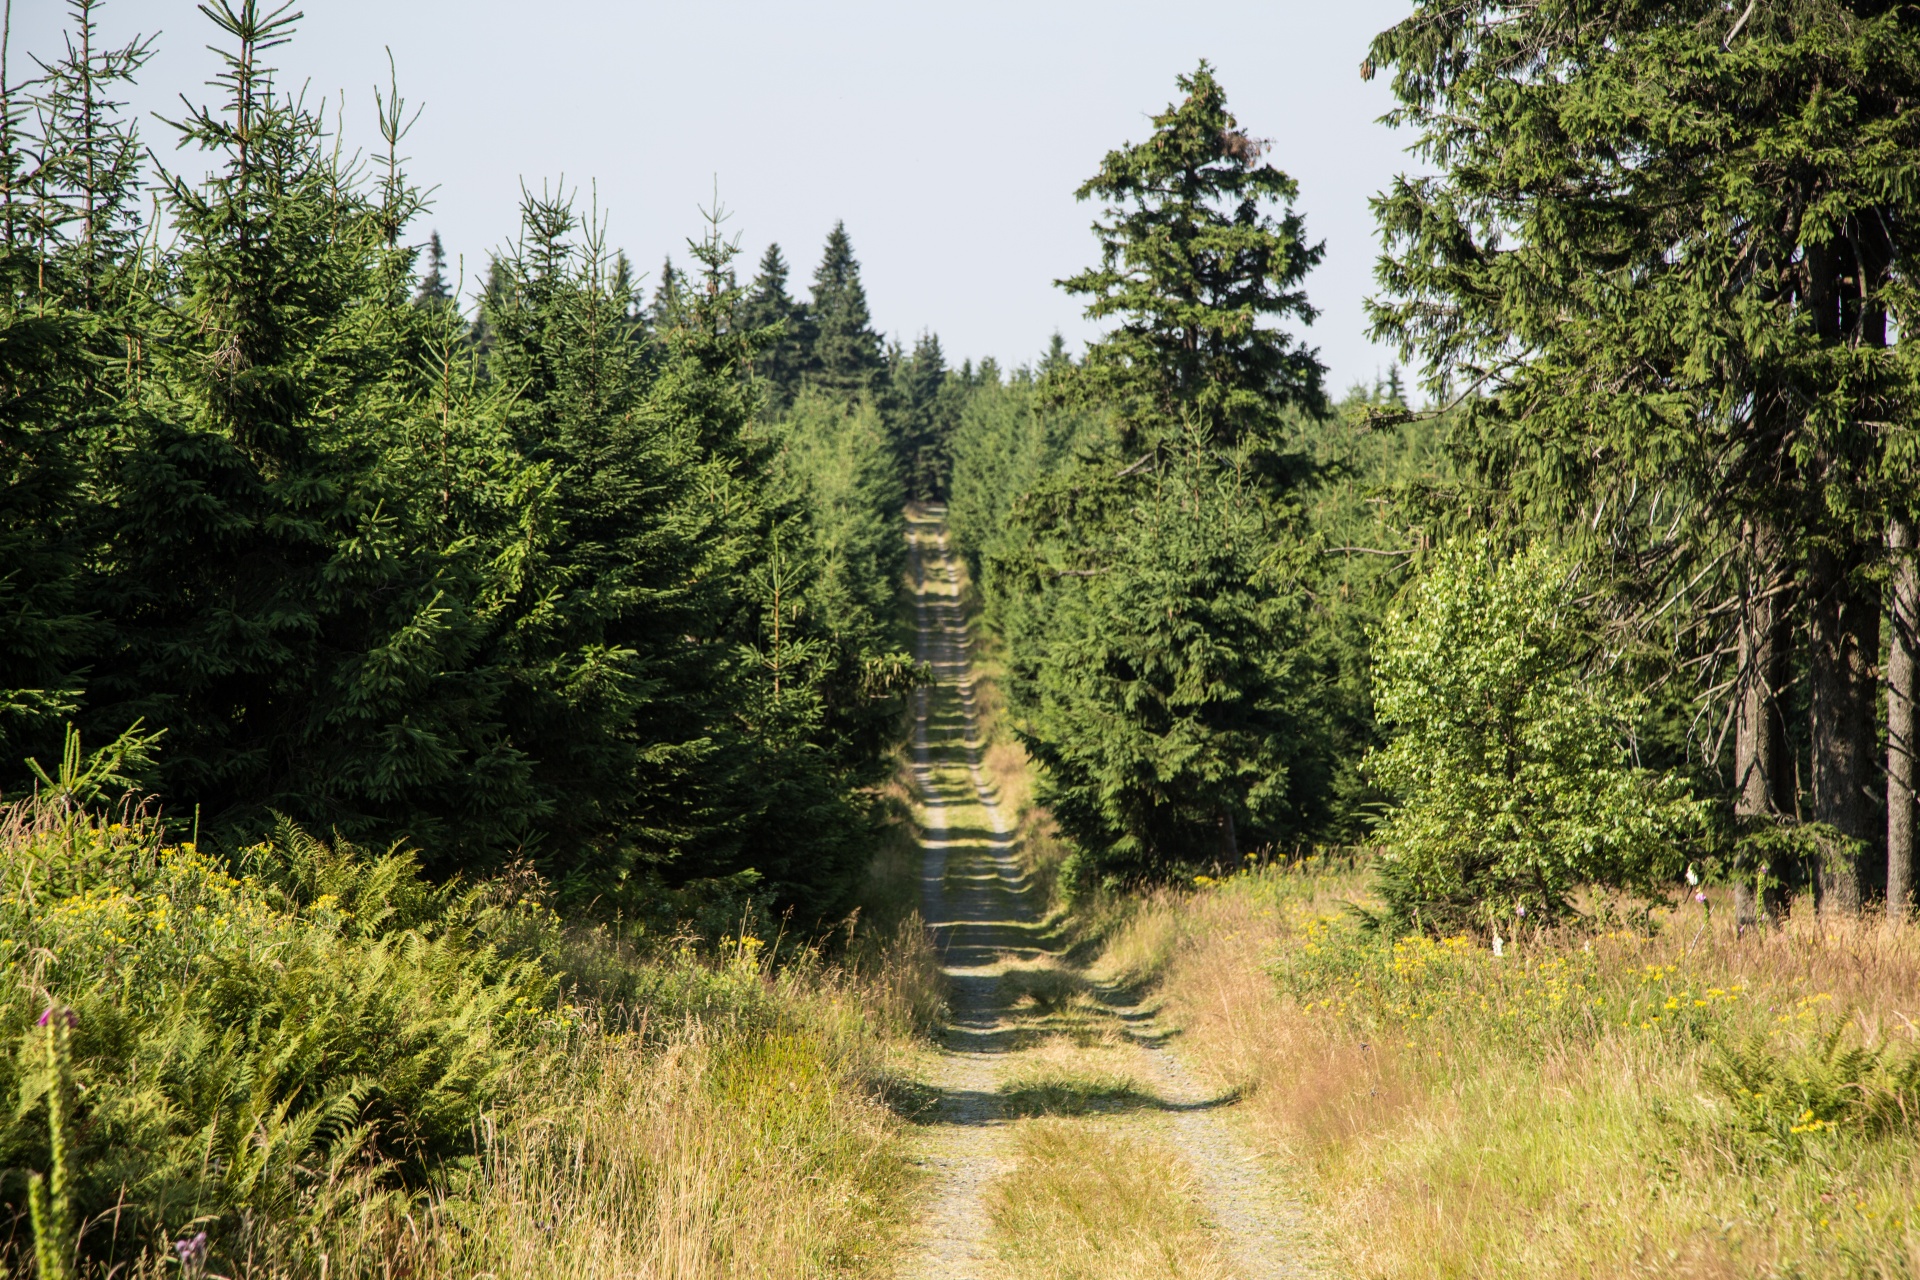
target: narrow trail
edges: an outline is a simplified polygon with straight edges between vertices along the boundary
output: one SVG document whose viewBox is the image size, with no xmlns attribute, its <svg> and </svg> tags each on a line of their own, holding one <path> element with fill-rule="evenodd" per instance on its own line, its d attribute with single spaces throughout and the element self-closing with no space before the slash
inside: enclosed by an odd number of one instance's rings
<svg viewBox="0 0 1920 1280">
<path fill-rule="evenodd" d="M 1322 1276 L 1303 1210 L 1281 1194 L 1223 1116 L 1234 1099 L 1208 1096 L 1182 1069 L 1155 1014 L 1089 984 L 1072 1025 L 1034 1010 L 1008 972 L 1038 964 L 1066 967 L 1040 917 L 1040 905 L 1013 857 L 1014 815 L 1004 813 L 983 772 L 964 606 L 939 507 L 912 516 L 909 537 L 916 604 L 918 657 L 932 667 L 934 686 L 917 694 L 912 763 L 924 834 L 922 904 L 949 982 L 950 1019 L 925 1081 L 938 1100 L 923 1119 L 919 1157 L 934 1179 L 934 1190 L 919 1229 L 920 1248 L 902 1271 L 909 1280 L 992 1280 L 1005 1274 L 988 1207 L 988 1189 L 1017 1165 L 1016 1127 L 1024 1122 L 1003 1089 L 1035 1054 L 1071 1067 L 1075 1054 L 1118 1056 L 1141 1087 L 1122 1104 L 1081 1114 L 1078 1123 L 1106 1126 L 1157 1142 L 1192 1173 L 1211 1244 L 1171 1274 L 1214 1280 Z"/>
</svg>

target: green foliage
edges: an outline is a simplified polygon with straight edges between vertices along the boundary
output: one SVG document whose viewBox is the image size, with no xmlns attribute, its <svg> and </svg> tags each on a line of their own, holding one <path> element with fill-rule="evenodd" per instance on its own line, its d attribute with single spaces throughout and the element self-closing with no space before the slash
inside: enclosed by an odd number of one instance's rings
<svg viewBox="0 0 1920 1280">
<path fill-rule="evenodd" d="M 1301 613 L 1284 577 L 1262 564 L 1274 537 L 1256 497 L 1232 473 L 1198 462 L 1199 451 L 1182 449 L 1149 492 L 1102 525 L 1112 542 L 1097 569 L 1050 584 L 1045 642 L 1034 661 L 1032 703 L 1024 705 L 1018 733 L 1044 771 L 1041 792 L 1062 828 L 1083 850 L 1096 851 L 1099 871 L 1128 879 L 1210 864 L 1237 865 L 1242 847 L 1267 843 L 1296 823 L 1321 779 L 1295 777 L 1293 766 L 1316 735 L 1294 657 Z"/>
<path fill-rule="evenodd" d="M 789 268 L 778 244 L 770 244 L 764 253 L 743 309 L 744 320 L 752 329 L 769 334 L 759 346 L 754 357 L 755 373 L 766 382 L 772 402 L 777 408 L 791 403 L 805 374 L 814 344 L 812 323 L 807 305 L 788 295 Z"/>
<path fill-rule="evenodd" d="M 0 1140 L 7 1201 L 20 1203 L 22 1170 L 52 1168 L 50 1224 L 70 1198 L 69 1229 L 49 1228 L 71 1247 L 71 1225 L 117 1209 L 126 1215 L 120 1233 L 88 1233 L 82 1249 L 93 1265 L 123 1260 L 174 1229 L 208 1225 L 228 1248 L 244 1253 L 249 1233 L 299 1213 L 357 1169 L 394 1188 L 420 1185 L 431 1169 L 468 1149 L 473 1121 L 492 1101 L 516 1051 L 566 1029 L 552 979 L 521 944 L 555 932 L 552 917 L 537 906 L 476 888 L 428 886 L 407 853 L 376 856 L 315 840 L 284 824 L 273 840 L 250 848 L 238 877 L 193 845 L 170 843 L 161 826 L 137 812 L 113 819 L 61 803 L 25 802 L 0 817 L 0 945 L 25 981 L 10 990 L 0 1022 L 0 1095 L 8 1100 Z"/>
<path fill-rule="evenodd" d="M 1119 321 L 1077 364 L 1056 344 L 1044 365 L 1045 412 L 1026 387 L 986 389 L 964 409 L 954 438 L 953 524 L 979 569 L 989 619 L 1008 640 L 1013 727 L 1043 770 L 1041 794 L 1077 846 L 1073 882 L 1167 876 L 1199 865 L 1237 864 L 1244 849 L 1302 836 L 1321 819 L 1329 735 L 1302 647 L 1306 624 L 1300 490 L 1312 467 L 1288 436 L 1293 414 L 1320 406 L 1320 365 L 1274 320 L 1312 318 L 1296 286 L 1317 257 L 1296 214 L 1269 212 L 1294 194 L 1292 181 L 1260 160 L 1262 147 L 1240 130 L 1208 66 L 1179 81 L 1185 98 L 1155 117 L 1151 140 L 1113 152 L 1078 194 L 1110 202 L 1100 223 L 1101 265 L 1062 284 L 1090 297 L 1089 316 Z"/>
<path fill-rule="evenodd" d="M 877 390 L 885 367 L 880 336 L 871 327 L 871 316 L 859 268 L 844 223 L 836 222 L 826 241 L 821 262 L 815 272 L 809 316 L 812 342 L 808 367 L 808 380 L 823 388 L 848 396 Z"/>
<path fill-rule="evenodd" d="M 211 173 L 159 173 L 158 223 L 142 221 L 143 149 L 114 99 L 149 47 L 100 48 L 90 0 L 76 0 L 73 47 L 0 111 L 0 374 L 9 389 L 0 406 L 0 786 L 33 786 L 22 759 L 58 756 L 67 720 L 104 742 L 139 724 L 165 742 L 121 770 L 223 848 L 253 842 L 282 815 L 359 842 L 407 841 L 439 878 L 531 859 L 569 901 L 646 917 L 688 905 L 698 914 L 793 908 L 803 930 L 838 911 L 871 832 L 865 791 L 884 769 L 910 668 L 882 622 L 897 575 L 896 482 L 867 435 L 843 433 L 784 468 L 762 410 L 791 400 L 813 342 L 774 253 L 753 296 L 739 289 L 718 223 L 642 307 L 630 266 L 563 191 L 525 195 L 520 237 L 489 264 L 476 317 L 461 315 L 436 236 L 420 264 L 402 234 L 424 206 L 398 164 L 405 103 L 389 90 L 376 112 L 386 155 L 361 167 L 302 99 L 275 92 L 269 58 L 292 35 L 294 15 L 247 2 L 207 7 L 224 60 L 214 104 L 188 104 L 173 129 Z M 835 234 L 818 284 L 835 344 L 827 379 L 878 391 L 879 354 L 845 232 Z"/>
<path fill-rule="evenodd" d="M 1872 1138 L 1913 1131 L 1920 1102 L 1920 1054 L 1898 1054 L 1885 1044 L 1870 1047 L 1859 1042 L 1855 1030 L 1842 1021 L 1803 1044 L 1782 1044 L 1778 1037 L 1756 1033 L 1741 1041 L 1724 1044 L 1702 1071 L 1703 1080 L 1730 1107 L 1732 1114 L 1723 1128 L 1736 1136 L 1743 1157 L 1800 1162 L 1840 1133 Z"/>
<path fill-rule="evenodd" d="M 1732 718 L 1722 699 L 1758 697 L 1768 758 L 1786 759 L 1777 694 L 1791 682 L 1806 725 L 1802 783 L 1747 772 L 1734 789 L 1752 818 L 1805 814 L 1865 848 L 1879 841 L 1873 670 L 1882 640 L 1880 566 L 1887 523 L 1912 513 L 1914 379 L 1895 318 L 1911 306 L 1916 194 L 1909 160 L 1920 141 L 1920 24 L 1910 6 L 1806 0 L 1745 8 L 1698 2 L 1588 5 L 1558 1 L 1516 9 L 1499 3 L 1425 4 L 1375 40 L 1366 68 L 1392 72 L 1397 123 L 1415 130 L 1429 173 L 1399 178 L 1374 204 L 1385 244 L 1374 330 L 1422 359 L 1437 394 L 1470 390 L 1450 434 L 1486 505 L 1508 521 L 1582 540 L 1610 609 L 1697 680 L 1681 717 L 1701 725 Z M 1827 855 L 1826 888 L 1856 906 L 1862 889 L 1851 857 Z M 1700 757 L 1721 748 L 1717 736 L 1686 744 Z"/>
<path fill-rule="evenodd" d="M 1570 914 L 1575 890 L 1593 884 L 1654 897 L 1678 870 L 1683 842 L 1702 830 L 1706 813 L 1683 778 L 1635 767 L 1629 734 L 1644 704 L 1607 669 L 1582 606 L 1572 564 L 1540 543 L 1509 557 L 1484 542 L 1443 550 L 1376 637 L 1375 698 L 1389 740 L 1368 762 L 1370 775 L 1400 801 L 1380 833 L 1389 848 L 1381 869 L 1381 892 L 1396 925 L 1445 932 L 1527 915 L 1540 922 Z"/>
<path fill-rule="evenodd" d="M 892 374 L 890 397 L 896 446 L 908 492 L 918 501 L 944 500 L 948 495 L 952 464 L 952 441 L 960 411 L 977 385 L 970 365 L 960 370 L 949 370 L 937 334 L 923 333 L 909 354 L 894 348 L 889 351 Z"/>
<path fill-rule="evenodd" d="M 802 498 L 817 568 L 810 574 L 812 597 L 808 607 L 822 626 L 871 646 L 883 645 L 891 635 L 898 584 L 905 573 L 906 543 L 902 516 L 903 486 L 880 414 L 869 402 L 846 402 L 816 391 L 806 391 L 776 426 L 781 489 Z"/>
<path fill-rule="evenodd" d="M 1260 161 L 1266 144 L 1246 134 L 1226 107 L 1224 91 L 1204 60 L 1192 75 L 1178 78 L 1185 99 L 1154 116 L 1151 140 L 1108 153 L 1098 172 L 1075 192 L 1080 200 L 1099 197 L 1111 206 L 1093 228 L 1101 246 L 1101 265 L 1059 282 L 1068 292 L 1087 296 L 1089 319 L 1120 318 L 1116 328 L 1091 346 L 1077 382 L 1091 400 L 1114 412 L 1120 425 L 1120 449 L 1133 452 L 1177 442 L 1182 414 L 1191 415 L 1209 441 L 1233 443 L 1274 433 L 1279 411 L 1289 404 L 1319 404 L 1322 372 L 1315 354 L 1270 320 L 1288 318 L 1311 322 L 1314 314 L 1298 286 L 1321 257 L 1321 247 L 1306 245 L 1303 219 L 1290 208 L 1276 221 L 1266 206 L 1293 200 L 1298 188 L 1284 173 Z"/>
</svg>

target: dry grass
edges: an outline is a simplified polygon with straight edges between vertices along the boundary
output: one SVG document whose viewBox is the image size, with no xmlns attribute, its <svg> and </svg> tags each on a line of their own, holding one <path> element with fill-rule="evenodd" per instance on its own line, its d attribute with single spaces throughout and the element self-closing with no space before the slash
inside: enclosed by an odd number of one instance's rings
<svg viewBox="0 0 1920 1280">
<path fill-rule="evenodd" d="M 562 1060 L 528 1064 L 523 1087 L 527 1105 L 487 1128 L 482 1167 L 466 1200 L 447 1200 L 414 1272 L 420 1276 L 659 1277 L 685 1278 L 837 1276 L 879 1274 L 900 1228 L 905 1193 L 915 1181 L 898 1142 L 900 1125 L 871 1087 L 885 1054 L 860 1011 L 876 992 L 845 979 L 788 984 L 780 998 L 789 1028 L 744 1034 L 692 1021 L 660 1042 L 636 1032 L 593 1031 Z"/>
<path fill-rule="evenodd" d="M 1015 1134 L 1016 1166 L 989 1189 L 988 1207 L 1011 1280 L 1224 1280 L 1230 1274 L 1208 1230 L 1192 1175 L 1173 1151 L 1150 1139 L 1118 1133 L 1097 1123 L 1039 1119 L 1025 1122 Z"/>
<path fill-rule="evenodd" d="M 1271 872 L 1240 877 L 1198 895 L 1150 899 L 1110 936 L 1106 963 L 1114 972 L 1159 980 L 1184 1035 L 1184 1057 L 1220 1085 L 1242 1089 L 1261 1144 L 1310 1168 L 1351 1270 L 1366 1276 L 1920 1276 L 1920 1115 L 1894 1076 L 1920 1049 L 1920 928 L 1889 932 L 1877 923 L 1819 920 L 1801 909 L 1784 928 L 1736 939 L 1724 911 L 1660 913 L 1655 934 L 1528 935 L 1497 959 L 1479 942 L 1393 944 L 1366 936 L 1340 908 L 1365 892 L 1361 875 Z M 1881 1051 L 1880 1065 L 1849 1084 L 1826 1045 Z M 1861 1097 L 1882 1096 L 1892 1120 L 1869 1125 Z M 1730 1084 L 1727 1064 L 1744 1051 L 1756 1066 Z M 1838 1118 L 1823 1127 L 1811 1107 Z"/>
<path fill-rule="evenodd" d="M 1063 965 L 1050 956 L 1030 962 L 1009 962 L 1003 969 L 999 980 L 1004 1002 L 1018 1011 L 1033 1010 L 1045 1015 L 1061 1012 L 1091 989 L 1084 975 Z"/>
</svg>

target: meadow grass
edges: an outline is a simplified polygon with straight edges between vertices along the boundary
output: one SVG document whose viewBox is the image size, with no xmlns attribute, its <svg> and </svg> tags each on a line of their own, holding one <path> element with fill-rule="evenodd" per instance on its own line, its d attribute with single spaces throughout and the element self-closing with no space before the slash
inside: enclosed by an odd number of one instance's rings
<svg viewBox="0 0 1920 1280">
<path fill-rule="evenodd" d="M 1313 863 L 1246 873 L 1190 892 L 1149 896 L 1108 930 L 1098 973 L 1155 988 L 1183 1030 L 1183 1057 L 1214 1084 L 1242 1091 L 1253 1134 L 1269 1152 L 1303 1167 L 1349 1269 L 1366 1277 L 1917 1276 L 1920 1265 L 1920 929 L 1816 916 L 1804 902 L 1782 926 L 1738 937 L 1719 895 L 1622 927 L 1567 930 L 1515 928 L 1497 957 L 1482 938 L 1389 938 L 1367 928 L 1365 872 Z"/>
</svg>

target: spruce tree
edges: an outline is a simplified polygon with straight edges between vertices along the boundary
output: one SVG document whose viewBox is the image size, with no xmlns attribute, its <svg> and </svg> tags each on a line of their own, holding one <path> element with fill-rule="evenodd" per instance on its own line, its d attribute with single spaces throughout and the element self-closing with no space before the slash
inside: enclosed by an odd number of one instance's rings
<svg viewBox="0 0 1920 1280">
<path fill-rule="evenodd" d="M 0 421 L 0 692 L 0 785 L 12 780 L 24 756 L 56 751 L 63 717 L 80 707 L 99 629 L 87 612 L 83 586 L 86 548 L 97 537 L 100 515 L 87 476 L 89 458 L 108 444 L 118 378 L 135 364 L 122 320 L 131 307 L 121 278 L 137 244 L 138 135 L 114 97 L 149 56 L 150 41 L 138 38 L 118 48 L 100 46 L 94 0 L 71 0 L 64 55 L 41 63 L 37 80 L 13 83 L 5 51 L 0 49 L 0 380 L 7 388 Z M 29 119 L 40 128 L 34 137 L 22 132 Z"/>
<path fill-rule="evenodd" d="M 1154 117 L 1152 140 L 1111 152 L 1075 196 L 1107 202 L 1093 228 L 1101 250 L 1100 264 L 1058 283 L 1070 293 L 1086 297 L 1088 318 L 1120 322 L 1089 350 L 1075 383 L 1117 415 L 1122 450 L 1147 451 L 1182 436 L 1181 419 L 1190 417 L 1208 439 L 1227 445 L 1274 435 L 1288 405 L 1320 406 L 1323 372 L 1315 354 L 1274 321 L 1310 322 L 1315 314 L 1299 285 L 1322 255 L 1322 246 L 1307 244 L 1303 219 L 1289 207 L 1298 190 L 1292 179 L 1262 160 L 1266 144 L 1241 130 L 1209 65 L 1203 61 L 1192 75 L 1178 78 L 1185 99 Z"/>
<path fill-rule="evenodd" d="M 1402 179 L 1377 202 L 1388 247 L 1376 330 L 1416 351 L 1436 375 L 1474 388 L 1454 437 L 1496 510 L 1574 535 L 1617 585 L 1615 615 L 1676 650 L 1734 699 L 1733 808 L 1763 861 L 1782 846 L 1772 833 L 1801 815 L 1818 822 L 1819 892 L 1830 906 L 1856 908 L 1864 886 L 1859 851 L 1875 845 L 1873 683 L 1882 626 L 1877 577 L 1885 524 L 1907 518 L 1911 476 L 1903 464 L 1911 410 L 1887 322 L 1917 212 L 1902 173 L 1920 137 L 1920 25 L 1906 8 L 1807 1 L 1735 13 L 1713 4 L 1541 5 L 1514 16 L 1495 5 L 1427 6 L 1376 40 L 1368 67 L 1392 68 L 1400 120 L 1417 128 L 1435 176 Z M 1795 792 L 1784 701 L 1797 648 L 1803 656 L 1810 749 L 1805 804 Z M 1791 867 L 1744 867 L 1741 884 L 1785 878 Z"/>
<path fill-rule="evenodd" d="M 808 308 L 788 294 L 789 268 L 777 243 L 767 247 L 743 307 L 744 320 L 752 329 L 770 331 L 779 326 L 778 334 L 769 334 L 757 348 L 754 358 L 755 373 L 768 385 L 771 405 L 776 408 L 791 404 L 813 356 L 813 330 Z"/>
<path fill-rule="evenodd" d="M 871 318 L 857 260 L 843 222 L 837 222 L 828 237 L 813 281 L 810 314 L 813 326 L 813 341 L 808 380 L 824 389 L 850 396 L 876 391 L 885 369 L 881 339 L 871 326 Z"/>
<path fill-rule="evenodd" d="M 1089 317 L 1120 320 L 1076 365 L 1055 361 L 1047 384 L 1056 399 L 1103 412 L 1110 430 L 1076 465 L 1046 478 L 1023 508 L 1028 589 L 1039 597 L 1012 642 L 1021 736 L 1045 768 L 1045 794 L 1094 874 L 1163 875 L 1193 864 L 1236 862 L 1245 847 L 1305 829 L 1324 773 L 1321 729 L 1308 713 L 1304 671 L 1290 651 L 1300 632 L 1294 486 L 1307 467 L 1285 438 L 1286 413 L 1320 406 L 1318 360 L 1272 320 L 1312 318 L 1298 284 L 1320 252 L 1307 244 L 1299 215 L 1270 208 L 1293 198 L 1293 182 L 1261 159 L 1263 148 L 1240 129 L 1209 66 L 1179 80 L 1184 98 L 1156 116 L 1151 139 L 1110 153 L 1079 195 L 1112 201 L 1096 228 L 1101 264 L 1060 284 L 1089 298 Z"/>
<path fill-rule="evenodd" d="M 923 332 L 910 352 L 892 361 L 890 408 L 900 468 L 911 496 L 923 502 L 945 498 L 950 465 L 950 444 L 958 407 L 956 393 L 962 389 L 948 368 L 937 335 Z"/>
<path fill-rule="evenodd" d="M 439 231 L 431 232 L 427 248 L 426 270 L 414 295 L 414 304 L 424 307 L 437 308 L 451 305 L 454 297 L 453 288 L 445 278 L 446 257 Z"/>
<path fill-rule="evenodd" d="M 192 108 L 177 126 L 185 143 L 212 153 L 220 166 L 201 183 L 163 174 L 165 206 L 179 236 L 141 342 L 152 372 L 121 405 L 119 432 L 97 476 L 113 521 L 89 584 L 89 602 L 113 636 L 99 660 L 84 719 L 93 738 L 111 737 L 137 718 L 166 733 L 154 784 L 175 809 L 200 808 L 212 834 L 256 832 L 274 811 L 355 834 L 394 833 L 447 849 L 525 831 L 532 809 L 489 709 L 501 682 L 467 664 L 484 634 L 484 611 L 474 608 L 485 571 L 472 543 L 435 536 L 452 492 L 444 440 L 432 451 L 408 447 L 397 429 L 413 410 L 432 316 L 411 305 L 411 253 L 396 244 L 397 228 L 418 204 L 393 173 L 369 192 L 339 167 L 318 118 L 275 92 L 262 56 L 291 35 L 291 20 L 248 4 L 208 11 L 225 38 L 222 105 Z"/>
</svg>

